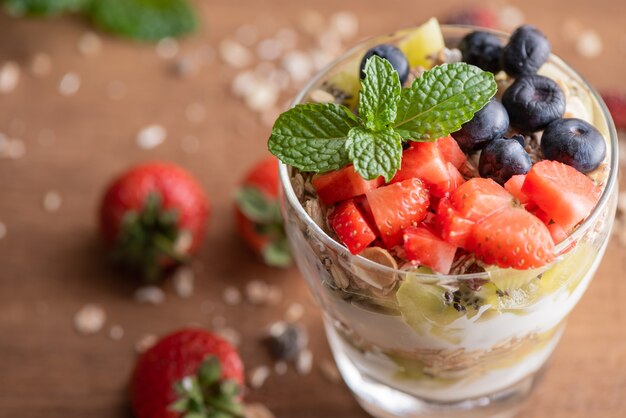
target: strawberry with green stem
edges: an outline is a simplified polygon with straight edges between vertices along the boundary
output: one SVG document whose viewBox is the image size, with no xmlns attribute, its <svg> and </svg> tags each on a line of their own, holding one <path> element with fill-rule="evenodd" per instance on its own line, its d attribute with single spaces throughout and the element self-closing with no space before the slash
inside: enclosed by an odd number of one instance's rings
<svg viewBox="0 0 626 418">
<path fill-rule="evenodd" d="M 198 182 L 187 172 L 174 164 L 162 162 L 149 162 L 131 168 L 111 183 L 104 195 L 100 209 L 100 227 L 103 238 L 110 248 L 115 261 L 142 275 L 146 280 L 153 281 L 159 278 L 167 268 L 187 261 L 200 247 L 204 239 L 207 219 L 209 214 L 209 204 L 205 194 Z"/>
<path fill-rule="evenodd" d="M 255 253 L 259 254 L 267 265 L 278 267 L 287 267 L 293 262 L 284 229 L 280 208 L 278 170 L 278 160 L 272 156 L 260 161 L 249 171 L 236 195 L 236 222 L 238 231 L 246 243 Z"/>
<path fill-rule="evenodd" d="M 147 351 L 141 355 L 137 362 L 131 379 L 130 392 L 133 412 L 136 418 L 243 418 L 244 414 L 241 398 L 244 379 L 243 364 L 235 348 L 225 340 L 203 329 L 192 328 L 178 331 L 163 338 Z"/>
</svg>

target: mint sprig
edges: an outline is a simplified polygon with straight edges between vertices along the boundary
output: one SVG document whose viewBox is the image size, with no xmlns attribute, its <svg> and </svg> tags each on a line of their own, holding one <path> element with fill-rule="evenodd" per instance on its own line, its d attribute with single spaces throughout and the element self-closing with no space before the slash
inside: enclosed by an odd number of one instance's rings
<svg viewBox="0 0 626 418">
<path fill-rule="evenodd" d="M 325 172 L 341 168 L 351 163 L 362 177 L 369 180 L 382 176 L 389 181 L 401 166 L 402 154 L 402 143 L 406 141 L 433 141 L 458 130 L 495 95 L 497 88 L 493 75 L 478 68 L 464 63 L 444 64 L 426 72 L 408 88 L 402 89 L 396 72 L 388 61 L 373 55 L 365 64 L 360 94 L 357 117 L 347 107 L 332 103 L 310 104 L 300 104 L 282 114 L 275 123 L 268 142 L 268 149 L 283 162 L 306 172 Z"/>
</svg>

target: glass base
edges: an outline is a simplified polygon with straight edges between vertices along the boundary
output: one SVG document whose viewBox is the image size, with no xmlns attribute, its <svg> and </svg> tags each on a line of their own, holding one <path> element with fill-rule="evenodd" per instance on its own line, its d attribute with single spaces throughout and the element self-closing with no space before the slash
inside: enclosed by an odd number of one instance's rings
<svg viewBox="0 0 626 418">
<path fill-rule="evenodd" d="M 342 343 L 332 327 L 325 320 L 327 335 L 336 363 L 345 383 L 350 389 L 363 409 L 372 416 L 378 418 L 510 418 L 515 416 L 522 408 L 535 385 L 543 374 L 546 365 L 536 373 L 501 391 L 489 395 L 457 402 L 438 402 L 425 399 L 414 396 L 381 383 L 359 370 L 341 348 Z"/>
</svg>

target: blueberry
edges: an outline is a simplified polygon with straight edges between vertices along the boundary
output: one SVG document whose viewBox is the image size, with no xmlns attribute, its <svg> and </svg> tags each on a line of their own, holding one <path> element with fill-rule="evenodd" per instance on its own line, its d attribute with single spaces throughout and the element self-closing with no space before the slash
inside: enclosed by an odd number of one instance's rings
<svg viewBox="0 0 626 418">
<path fill-rule="evenodd" d="M 478 111 L 470 121 L 462 125 L 461 130 L 451 134 L 462 149 L 466 152 L 474 151 L 483 147 L 490 141 L 503 135 L 507 132 L 509 123 L 509 117 L 503 105 L 494 99 L 491 99 L 482 109 Z"/>
<path fill-rule="evenodd" d="M 486 71 L 496 73 L 500 71 L 501 67 L 500 61 L 502 48 L 502 44 L 500 39 L 497 35 L 481 31 L 475 31 L 465 36 L 460 42 L 458 47 L 461 51 L 463 56 L 463 61 L 469 64 L 474 65 Z"/>
<path fill-rule="evenodd" d="M 558 119 L 547 126 L 543 133 L 541 140 L 541 148 L 544 158 L 558 161 L 571 166 L 584 173 L 590 172 L 597 168 L 604 159 L 606 155 L 606 144 L 602 135 L 595 127 L 583 120 L 574 118 Z"/>
<path fill-rule="evenodd" d="M 502 67 L 508 75 L 514 77 L 535 74 L 540 67 L 545 63 L 550 54 L 550 44 L 545 35 L 536 28 L 530 25 L 523 25 L 516 30 L 511 36 L 508 43 L 502 50 Z"/>
<path fill-rule="evenodd" d="M 503 93 L 502 102 L 508 113 L 511 125 L 524 133 L 531 133 L 544 128 L 550 123 L 562 117 L 565 111 L 565 97 L 561 89 L 556 82 L 549 78 L 538 75 L 520 77 Z"/>
<path fill-rule="evenodd" d="M 275 359 L 289 361 L 294 360 L 302 349 L 306 346 L 308 339 L 306 331 L 301 327 L 296 325 L 279 322 L 274 325 L 270 331 L 271 335 L 267 341 L 270 353 Z"/>
<path fill-rule="evenodd" d="M 487 144 L 481 153 L 479 161 L 479 172 L 482 177 L 490 178 L 502 185 L 514 175 L 525 174 L 530 170 L 532 164 L 530 157 L 523 147 L 520 143 L 518 138 L 498 138 Z"/>
<path fill-rule="evenodd" d="M 380 44 L 368 50 L 362 60 L 360 66 L 360 76 L 362 80 L 365 77 L 364 70 L 367 59 L 374 55 L 381 57 L 389 61 L 393 67 L 398 72 L 400 83 L 403 84 L 407 80 L 410 68 L 407 58 L 401 50 L 394 46 L 389 44 Z"/>
</svg>

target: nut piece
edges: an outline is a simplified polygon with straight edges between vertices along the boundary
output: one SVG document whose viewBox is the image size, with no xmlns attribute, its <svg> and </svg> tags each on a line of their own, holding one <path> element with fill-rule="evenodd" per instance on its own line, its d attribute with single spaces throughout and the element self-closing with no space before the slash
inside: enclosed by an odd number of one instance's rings
<svg viewBox="0 0 626 418">
<path fill-rule="evenodd" d="M 96 304 L 86 304 L 74 315 L 74 326 L 77 332 L 83 335 L 92 335 L 98 333 L 103 327 L 106 321 L 106 314 L 103 308 Z"/>
<path fill-rule="evenodd" d="M 382 289 L 392 285 L 398 279 L 398 275 L 394 273 L 372 270 L 374 269 L 366 269 L 358 265 L 358 261 L 352 265 L 352 270 L 357 277 L 374 287 L 378 289 Z M 386 250 L 380 247 L 368 247 L 362 251 L 359 255 L 381 265 L 393 269 L 397 269 L 398 267 L 397 263 L 391 254 Z"/>
</svg>

